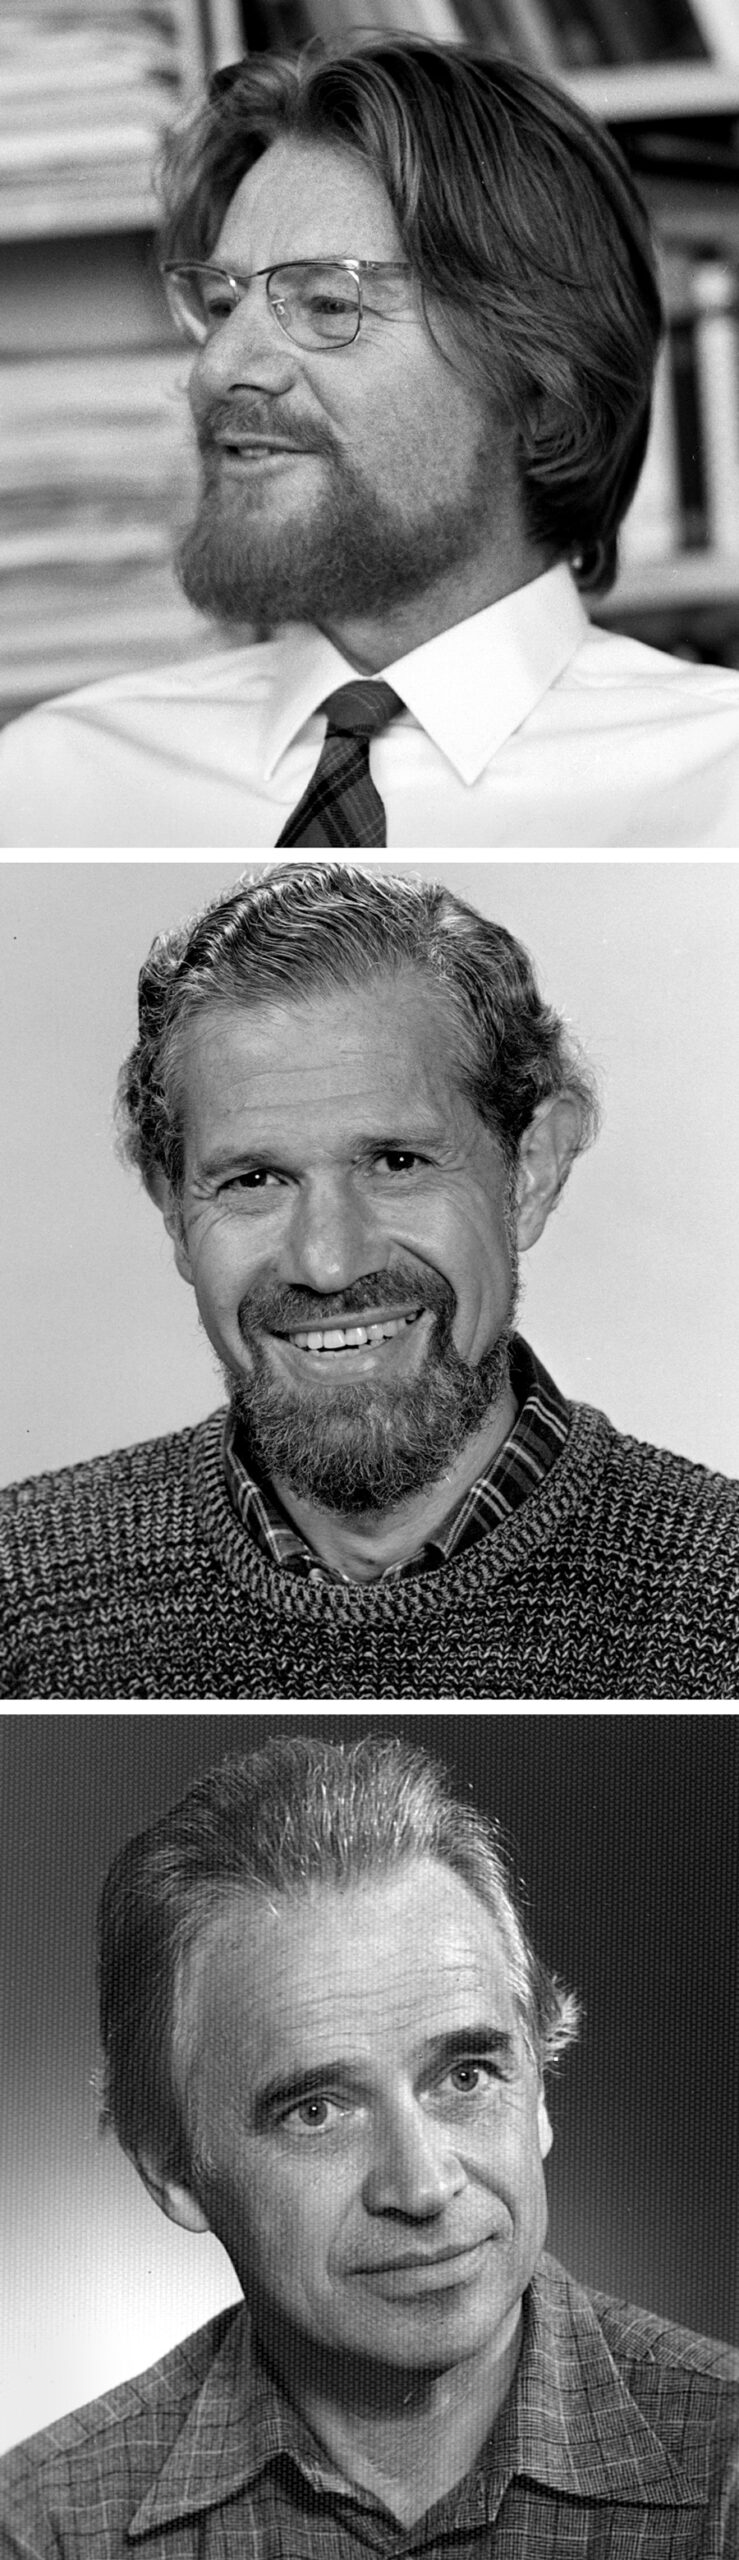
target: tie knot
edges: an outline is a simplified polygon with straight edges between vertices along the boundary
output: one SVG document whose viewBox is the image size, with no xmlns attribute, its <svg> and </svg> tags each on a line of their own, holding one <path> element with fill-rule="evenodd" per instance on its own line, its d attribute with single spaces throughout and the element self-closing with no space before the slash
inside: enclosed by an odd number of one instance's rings
<svg viewBox="0 0 739 2560">
<path fill-rule="evenodd" d="M 404 707 L 394 688 L 382 680 L 357 679 L 340 686 L 325 699 L 319 708 L 328 715 L 329 727 L 344 733 L 365 736 L 375 735 L 390 723 Z"/>
</svg>

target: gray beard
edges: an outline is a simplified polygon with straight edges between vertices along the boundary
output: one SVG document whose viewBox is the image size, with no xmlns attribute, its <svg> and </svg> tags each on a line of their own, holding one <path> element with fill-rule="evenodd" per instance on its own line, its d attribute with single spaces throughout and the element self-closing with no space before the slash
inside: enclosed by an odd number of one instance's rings
<svg viewBox="0 0 739 2560">
<path fill-rule="evenodd" d="M 478 556 L 481 540 L 495 513 L 491 485 L 495 476 L 488 437 L 482 441 L 469 487 L 455 503 L 412 518 L 382 499 L 326 437 L 320 444 L 316 433 L 310 448 L 325 457 L 324 486 L 308 509 L 289 511 L 281 524 L 271 518 L 248 488 L 222 480 L 216 452 L 204 438 L 202 484 L 196 515 L 177 548 L 174 566 L 191 605 L 218 621 L 250 624 L 263 639 L 287 620 L 303 621 L 318 625 L 344 612 L 378 613 L 428 590 L 443 576 Z"/>
<path fill-rule="evenodd" d="M 450 1285 L 430 1274 L 422 1295 L 436 1314 L 424 1363 L 414 1380 L 385 1386 L 338 1383 L 329 1403 L 324 1387 L 311 1395 L 309 1372 L 302 1393 L 276 1383 L 257 1335 L 255 1300 L 243 1299 L 238 1321 L 254 1367 L 249 1383 L 227 1368 L 223 1374 L 241 1429 L 245 1457 L 269 1482 L 282 1481 L 296 1497 L 342 1518 L 379 1517 L 431 1487 L 458 1459 L 470 1438 L 486 1423 L 508 1384 L 510 1346 L 518 1293 L 514 1268 L 508 1311 L 498 1336 L 474 1369 L 460 1358 L 451 1336 L 456 1301 Z M 323 1302 L 322 1324 L 351 1320 L 374 1303 L 389 1312 L 387 1273 L 383 1285 L 360 1281 L 343 1294 L 341 1311 Z M 291 1321 L 316 1322 L 315 1302 L 311 1318 L 301 1307 Z"/>
</svg>

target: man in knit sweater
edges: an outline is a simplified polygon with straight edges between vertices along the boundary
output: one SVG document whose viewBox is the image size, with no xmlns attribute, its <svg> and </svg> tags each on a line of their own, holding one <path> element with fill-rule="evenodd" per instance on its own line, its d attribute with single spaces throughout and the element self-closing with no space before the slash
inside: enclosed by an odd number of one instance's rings
<svg viewBox="0 0 739 2560">
<path fill-rule="evenodd" d="M 547 2216 L 543 2166 L 553 2141 L 544 2076 L 577 2031 L 577 2001 L 536 1958 L 513 1900 L 495 1829 L 453 1795 L 442 1769 L 406 1744 L 371 1735 L 345 1745 L 290 1734 L 212 1771 L 114 1860 L 100 1904 L 100 1973 L 105 2115 L 157 2204 L 180 2227 L 217 2234 L 246 2297 L 146 2373 L 35 2436 L 0 2466 L 0 2530 L 4 2560 L 107 2560 L 172 2551 L 181 2560 L 352 2560 L 423 2552 L 443 2560 L 738 2560 L 739 2356 L 664 2319 L 581 2287 L 544 2250 Z"/>
<path fill-rule="evenodd" d="M 597 1118 L 592 1081 L 563 1025 L 542 1000 L 523 948 L 440 886 L 315 861 L 286 863 L 218 898 L 199 919 L 156 941 L 139 978 L 139 1039 L 120 1076 L 122 1142 L 162 1212 L 176 1258 L 225 1373 L 229 1411 L 198 1428 L 11 1490 L 1 1507 L 6 1582 L 4 1694 L 30 1697 L 734 1697 L 739 1587 L 739 1492 L 718 1476 L 618 1435 L 598 1412 L 568 1405 L 514 1328 L 519 1253 L 534 1245 Z"/>
</svg>

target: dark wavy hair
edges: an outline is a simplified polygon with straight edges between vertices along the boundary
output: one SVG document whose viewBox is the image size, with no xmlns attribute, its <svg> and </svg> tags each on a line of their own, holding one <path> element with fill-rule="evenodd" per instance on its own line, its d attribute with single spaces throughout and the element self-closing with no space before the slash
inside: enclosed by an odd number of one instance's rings
<svg viewBox="0 0 739 2560">
<path fill-rule="evenodd" d="M 296 1898 L 317 1886 L 340 1891 L 430 1857 L 459 1877 L 488 1909 L 502 1942 L 511 1990 L 527 2045 L 540 2075 L 553 2066 L 577 2033 L 580 2003 L 539 1960 L 522 1925 L 496 1824 L 456 1798 L 446 1769 L 426 1753 L 390 1736 L 366 1734 L 347 1744 L 301 1733 L 277 1738 L 245 1756 L 231 1756 L 194 1782 L 182 1799 L 120 1851 L 105 1880 L 98 1917 L 100 2023 L 104 2062 L 98 2080 L 103 2124 L 113 2126 L 124 2149 L 137 2160 L 149 2153 L 169 2177 L 189 2184 L 205 2159 L 198 2139 L 196 2067 L 198 2034 L 191 1961 L 202 1932 L 235 1896 Z"/>
<path fill-rule="evenodd" d="M 431 327 L 434 304 L 440 305 L 469 375 L 509 425 L 528 530 L 550 559 L 568 558 L 582 589 L 605 591 L 616 574 L 618 528 L 633 496 L 646 450 L 654 369 L 663 323 L 652 238 L 645 209 L 617 143 L 559 88 L 516 64 L 463 47 L 393 39 L 365 42 L 340 52 L 311 44 L 296 56 L 249 58 L 214 79 L 206 102 L 168 139 L 159 173 L 162 202 L 161 255 L 173 259 L 209 259 L 231 197 L 245 173 L 276 139 L 324 143 L 367 161 L 389 196 L 406 257 L 420 285 Z"/>
<path fill-rule="evenodd" d="M 188 1025 L 205 1008 L 292 1002 L 365 984 L 371 974 L 415 970 L 438 989 L 453 1024 L 461 1087 L 497 1139 L 510 1166 L 538 1104 L 550 1096 L 567 1093 L 580 1111 L 578 1153 L 597 1132 L 598 1110 L 594 1079 L 573 1037 L 539 993 L 531 960 L 524 948 L 505 928 L 482 917 L 443 885 L 400 874 L 371 873 L 345 863 L 314 861 L 286 862 L 242 879 L 194 918 L 154 940 L 138 981 L 139 1037 L 119 1073 L 116 1110 L 120 1149 L 154 1193 L 161 1174 L 177 1194 L 185 1177 L 182 1132 L 183 1044 Z"/>
</svg>

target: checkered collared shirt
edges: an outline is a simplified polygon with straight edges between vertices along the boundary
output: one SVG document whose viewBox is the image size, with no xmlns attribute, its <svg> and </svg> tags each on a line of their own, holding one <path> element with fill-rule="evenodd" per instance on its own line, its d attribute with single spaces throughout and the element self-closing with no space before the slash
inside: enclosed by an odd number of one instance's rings
<svg viewBox="0 0 739 2560">
<path fill-rule="evenodd" d="M 385 1567 L 378 1580 L 399 1579 L 437 1568 L 470 1546 L 513 1513 L 549 1472 L 566 1441 L 570 1423 L 569 1407 L 544 1368 L 521 1337 L 515 1337 L 511 1348 L 511 1382 L 518 1409 L 515 1423 L 487 1469 L 471 1486 L 444 1522 L 411 1558 Z M 301 1575 L 320 1573 L 330 1581 L 347 1579 L 322 1562 L 284 1511 L 272 1489 L 250 1469 L 236 1416 L 230 1411 L 224 1428 L 223 1461 L 229 1495 L 243 1526 L 272 1563 Z"/>
<path fill-rule="evenodd" d="M 379 2499 L 337 2473 L 255 2355 L 243 2306 L 221 2314 L 150 2370 L 29 2440 L 0 2465 L 0 2550 L 4 2560 L 368 2560 L 559 2560 L 737 2560 L 739 2523 L 739 2355 L 647 2313 L 578 2286 L 553 2259 L 543 2257 L 524 2298 L 524 2342 L 513 2387 L 464 2479 L 409 2526 L 400 2524 Z"/>
</svg>

